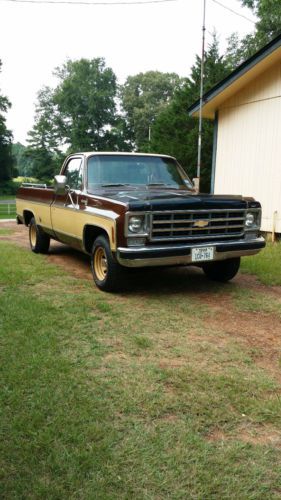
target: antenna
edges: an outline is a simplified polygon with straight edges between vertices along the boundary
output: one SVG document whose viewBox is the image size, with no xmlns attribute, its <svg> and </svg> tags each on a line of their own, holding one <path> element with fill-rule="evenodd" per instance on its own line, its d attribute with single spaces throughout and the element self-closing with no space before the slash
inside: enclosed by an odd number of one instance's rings
<svg viewBox="0 0 281 500">
<path fill-rule="evenodd" d="M 196 189 L 200 192 L 200 185 L 201 163 L 202 141 L 202 112 L 203 102 L 204 80 L 204 73 L 205 51 L 205 34 L 206 28 L 205 24 L 206 16 L 206 0 L 203 0 L 203 13 L 202 36 L 202 46 L 201 67 L 200 90 L 200 95 L 199 118 L 198 141 L 198 149 L 197 170 Z"/>
</svg>

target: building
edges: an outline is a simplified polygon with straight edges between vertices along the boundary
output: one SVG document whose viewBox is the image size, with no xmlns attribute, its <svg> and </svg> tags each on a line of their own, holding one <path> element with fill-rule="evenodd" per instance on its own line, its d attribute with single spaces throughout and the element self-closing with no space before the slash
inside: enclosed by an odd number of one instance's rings
<svg viewBox="0 0 281 500">
<path fill-rule="evenodd" d="M 204 95 L 202 113 L 203 117 L 213 119 L 215 123 L 213 154 L 211 191 L 216 194 L 241 194 L 245 196 L 253 196 L 261 202 L 263 210 L 262 225 L 262 231 L 275 231 L 281 234 L 281 34 L 231 73 L 231 74 Z M 199 116 L 199 100 L 188 110 L 192 116 Z"/>
</svg>

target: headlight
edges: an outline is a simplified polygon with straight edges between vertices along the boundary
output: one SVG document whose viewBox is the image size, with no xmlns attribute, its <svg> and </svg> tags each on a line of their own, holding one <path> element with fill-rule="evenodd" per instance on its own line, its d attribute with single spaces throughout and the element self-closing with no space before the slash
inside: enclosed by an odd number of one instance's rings
<svg viewBox="0 0 281 500">
<path fill-rule="evenodd" d="M 245 222 L 245 226 L 248 228 L 250 228 L 254 226 L 256 222 L 255 219 L 255 215 L 252 213 L 247 213 L 246 216 Z"/>
<path fill-rule="evenodd" d="M 136 233 L 143 232 L 144 228 L 144 217 L 140 216 L 133 216 L 129 218 L 128 227 L 130 232 Z"/>
</svg>

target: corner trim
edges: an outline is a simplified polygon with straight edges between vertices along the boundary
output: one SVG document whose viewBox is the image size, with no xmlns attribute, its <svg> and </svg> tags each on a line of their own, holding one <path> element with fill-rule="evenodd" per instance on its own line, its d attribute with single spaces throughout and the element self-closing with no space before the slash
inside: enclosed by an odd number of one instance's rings
<svg viewBox="0 0 281 500">
<path fill-rule="evenodd" d="M 215 116 L 214 126 L 213 141 L 212 163 L 211 177 L 211 181 L 210 192 L 212 194 L 214 194 L 215 180 L 216 167 L 217 151 L 218 131 L 218 125 L 219 113 L 220 112 L 216 111 Z"/>
</svg>

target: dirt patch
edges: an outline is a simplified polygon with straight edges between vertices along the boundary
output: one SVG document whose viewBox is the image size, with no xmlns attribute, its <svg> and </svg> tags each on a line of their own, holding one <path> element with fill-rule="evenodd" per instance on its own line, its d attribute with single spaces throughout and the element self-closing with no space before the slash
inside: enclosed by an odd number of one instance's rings
<svg viewBox="0 0 281 500">
<path fill-rule="evenodd" d="M 8 235 L 5 235 L 1 236 L 1 240 L 7 241 L 11 241 L 22 247 L 28 248 L 29 246 L 28 231 L 27 231 L 25 226 L 21 225 L 17 225 L 15 221 L 3 222 L 0 221 L 0 228 L 3 229 L 7 229 L 12 230 L 12 234 Z"/>
<path fill-rule="evenodd" d="M 260 282 L 258 280 L 254 275 L 244 274 L 240 274 L 239 277 L 239 282 L 242 286 L 251 288 L 261 292 L 270 293 L 273 295 L 281 298 L 281 286 L 270 286 L 263 284 Z"/>
<path fill-rule="evenodd" d="M 70 272 L 72 276 L 81 279 L 92 280 L 92 276 L 90 266 L 90 260 L 88 256 L 80 252 L 74 250 L 59 243 L 55 242 L 50 249 L 48 260 L 52 263 L 64 268 L 66 270 Z"/>
<path fill-rule="evenodd" d="M 229 433 L 229 434 L 220 429 L 215 429 L 206 437 L 207 441 L 212 442 L 223 442 L 236 440 L 255 445 L 271 445 L 275 447 L 281 448 L 281 432 L 269 426 L 256 426 L 249 424 L 239 426 L 234 432 Z"/>
<path fill-rule="evenodd" d="M 164 369 L 168 369 L 179 368 L 185 366 L 187 364 L 185 359 L 173 358 L 170 359 L 168 358 L 164 359 L 161 359 L 159 362 L 159 368 Z"/>
<path fill-rule="evenodd" d="M 259 312 L 247 312 L 239 311 L 233 304 L 231 298 L 225 296 L 219 304 L 216 301 L 214 305 L 215 313 L 212 319 L 208 318 L 206 321 L 206 328 L 214 335 L 218 332 L 223 332 L 224 337 L 237 341 L 241 344 L 246 346 L 248 351 L 252 352 L 252 358 L 261 368 L 265 369 L 281 383 L 281 370 L 280 366 L 281 354 L 281 324 L 280 317 L 274 314 Z M 270 293 L 270 289 L 269 292 L 265 288 L 264 293 Z"/>
<path fill-rule="evenodd" d="M 92 280 L 89 258 L 88 256 L 80 252 L 74 250 L 67 246 L 53 240 L 51 240 L 50 250 L 47 258 L 50 262 L 62 267 L 71 272 L 73 276 L 78 278 Z M 24 248 L 30 248 L 28 230 L 25 225 L 18 225 L 13 221 L 11 222 L 4 222 L 0 224 L 0 228 L 5 228 L 10 229 L 14 232 L 12 234 L 1 237 L 1 240 L 12 242 Z"/>
</svg>

